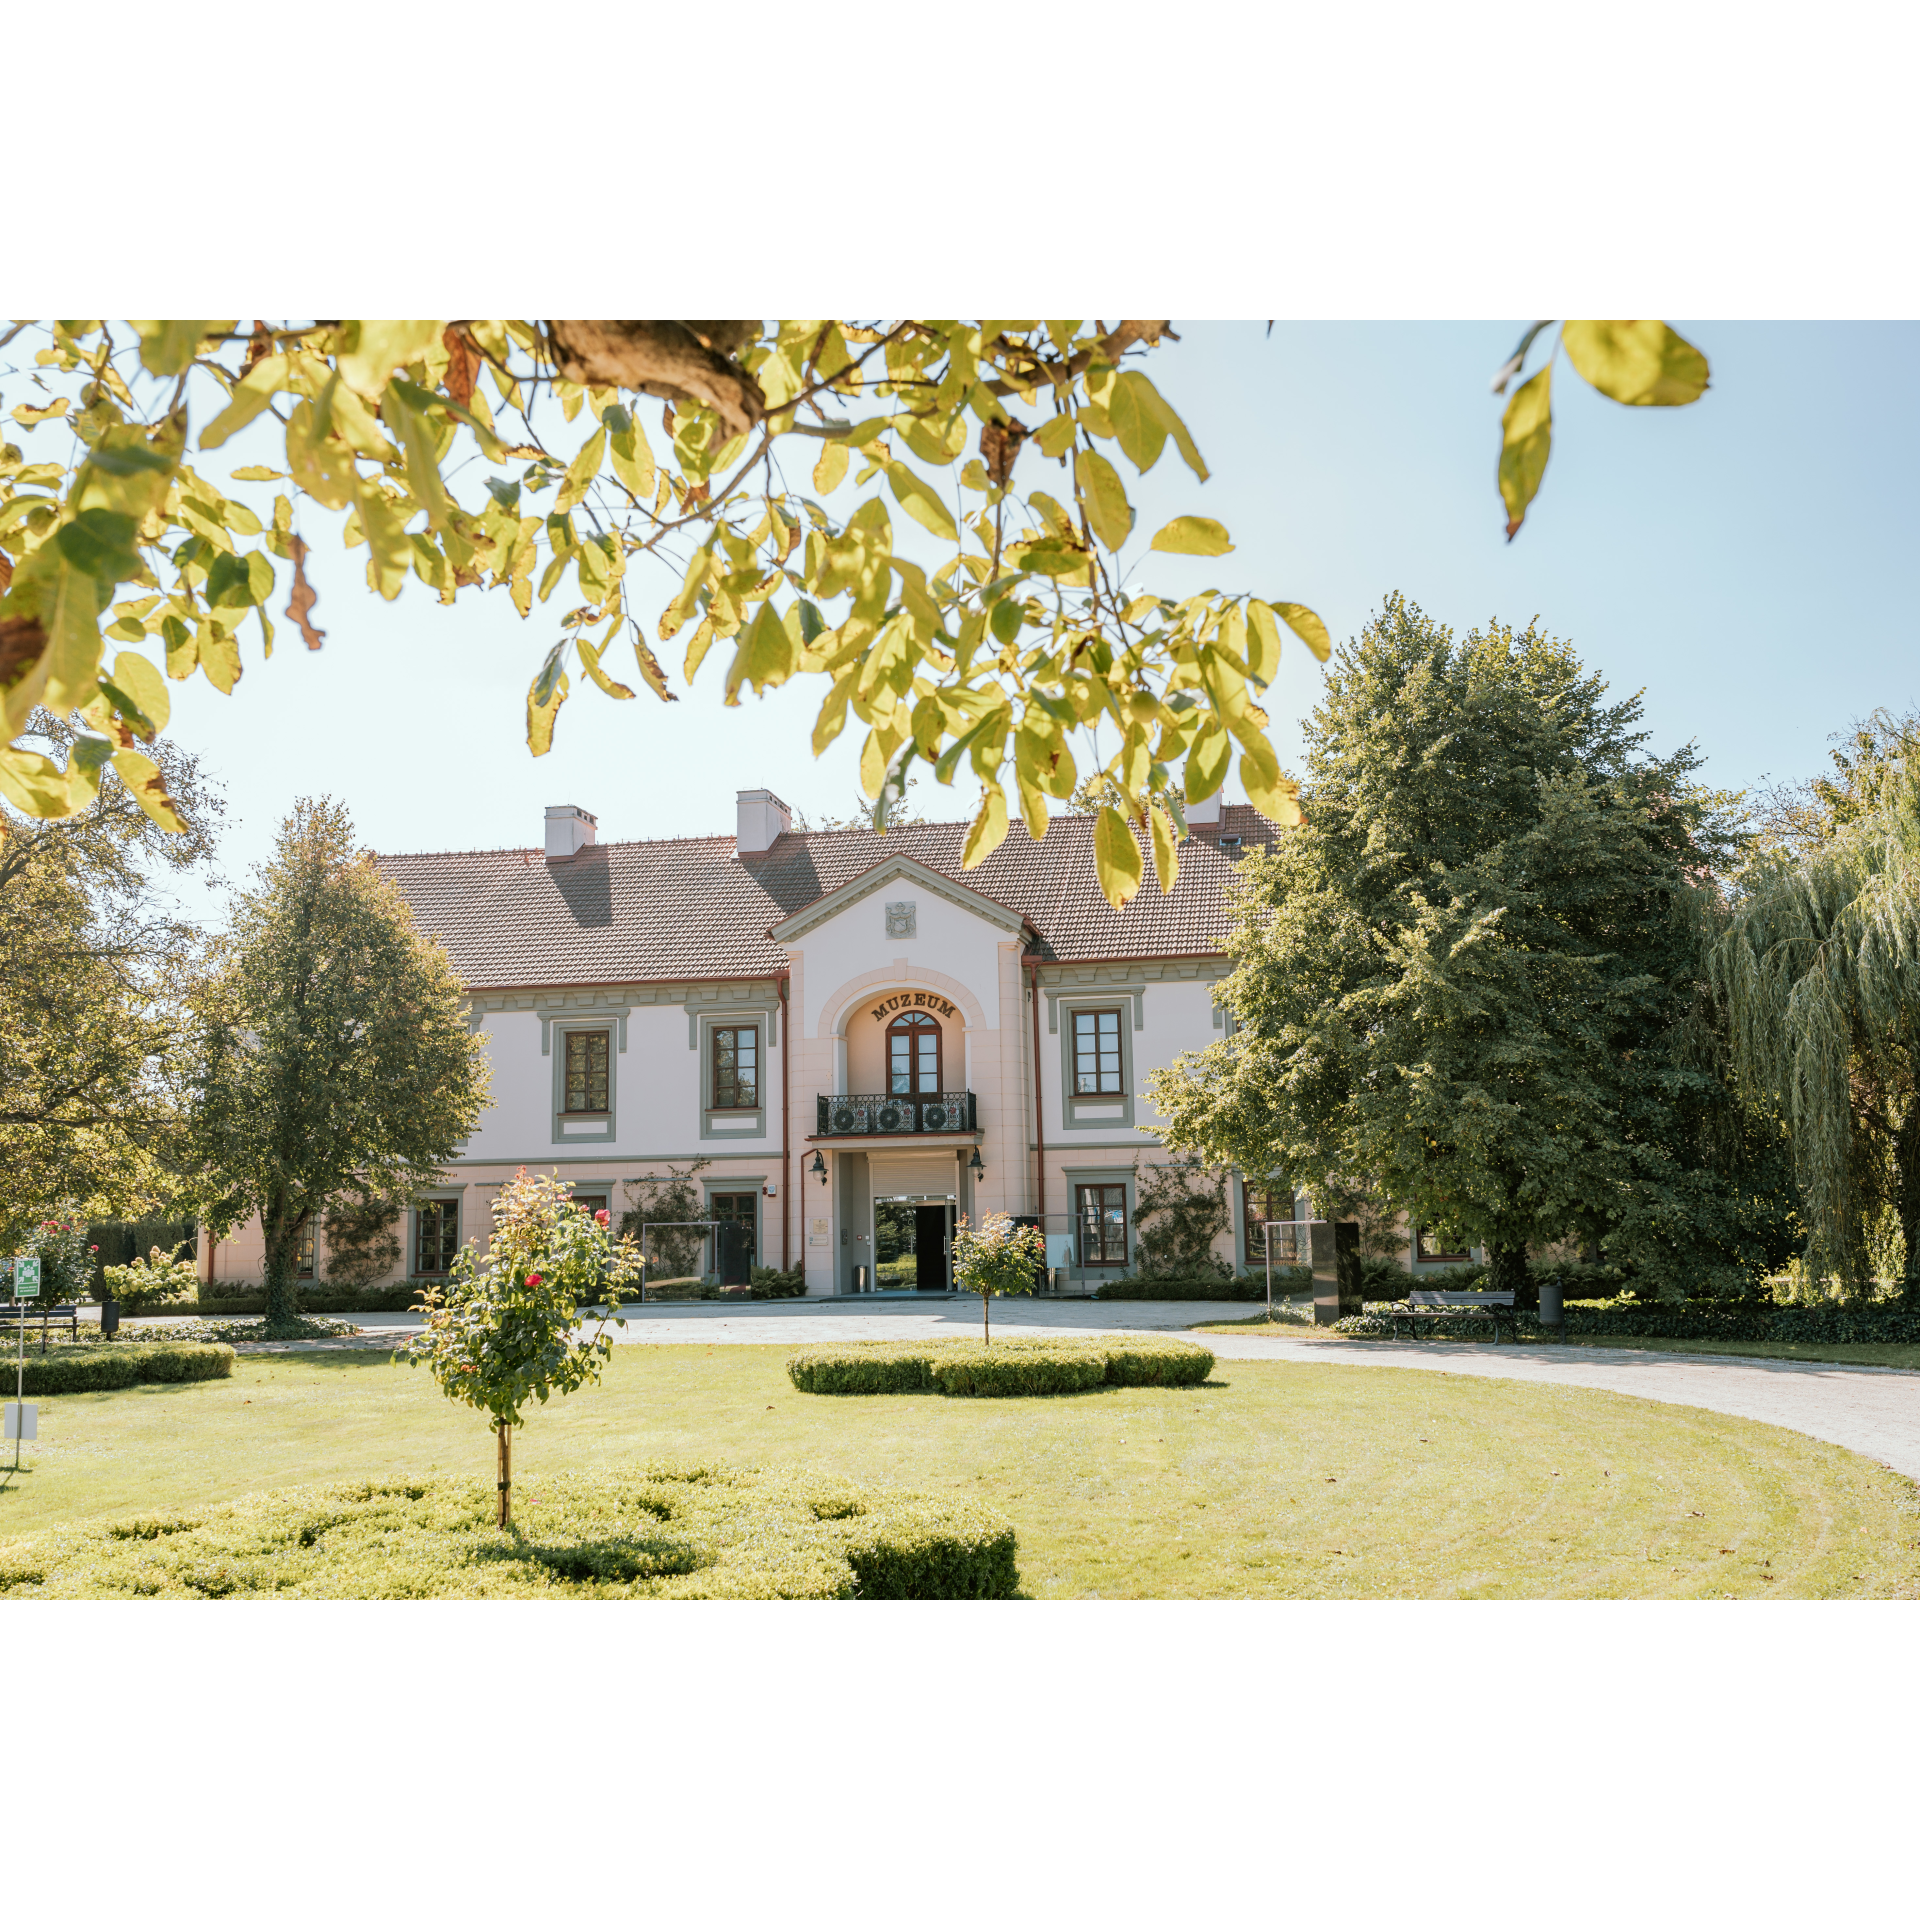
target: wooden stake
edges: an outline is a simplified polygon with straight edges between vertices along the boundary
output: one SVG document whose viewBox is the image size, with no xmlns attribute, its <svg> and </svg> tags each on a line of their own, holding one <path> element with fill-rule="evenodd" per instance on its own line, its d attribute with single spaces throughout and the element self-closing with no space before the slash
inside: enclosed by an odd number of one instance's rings
<svg viewBox="0 0 1920 1920">
<path fill-rule="evenodd" d="M 497 1526 L 503 1530 L 509 1525 L 510 1517 L 511 1450 L 511 1429 L 505 1421 L 496 1421 L 497 1445 Z"/>
</svg>

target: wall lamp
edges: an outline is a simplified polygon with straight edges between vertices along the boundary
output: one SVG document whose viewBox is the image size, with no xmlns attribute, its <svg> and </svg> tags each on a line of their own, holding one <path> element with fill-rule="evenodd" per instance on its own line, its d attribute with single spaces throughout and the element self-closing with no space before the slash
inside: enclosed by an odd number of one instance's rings
<svg viewBox="0 0 1920 1920">
<path fill-rule="evenodd" d="M 968 1166 L 975 1174 L 977 1182 L 983 1181 L 985 1169 L 977 1145 L 973 1150 Z"/>
<path fill-rule="evenodd" d="M 821 1153 L 817 1150 L 809 1171 L 817 1175 L 823 1187 L 828 1184 L 828 1173 Z"/>
</svg>

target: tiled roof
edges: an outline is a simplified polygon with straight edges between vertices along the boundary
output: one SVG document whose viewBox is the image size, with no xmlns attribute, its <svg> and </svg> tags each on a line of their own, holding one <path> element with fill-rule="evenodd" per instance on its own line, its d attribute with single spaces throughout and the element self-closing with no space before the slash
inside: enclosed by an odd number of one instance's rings
<svg viewBox="0 0 1920 1920">
<path fill-rule="evenodd" d="M 786 963 L 786 952 L 767 938 L 767 930 L 894 854 L 908 856 L 1025 915 L 1037 930 L 1041 955 L 1057 960 L 1199 954 L 1217 950 L 1227 929 L 1224 882 L 1233 858 L 1213 842 L 1238 834 L 1248 847 L 1271 840 L 1272 828 L 1249 806 L 1226 806 L 1218 829 L 1203 828 L 1181 849 L 1181 875 L 1172 895 L 1161 895 L 1146 855 L 1147 881 L 1125 911 L 1115 914 L 1099 891 L 1092 858 L 1092 818 L 1074 813 L 1055 817 L 1043 842 L 1032 842 L 1017 821 L 998 850 L 976 869 L 961 871 L 966 822 L 895 828 L 884 836 L 866 830 L 784 834 L 763 855 L 735 858 L 733 837 L 609 843 L 551 865 L 538 848 L 385 856 L 378 863 L 404 892 L 420 930 L 444 946 L 463 981 L 472 988 L 717 979 L 770 973 Z"/>
</svg>

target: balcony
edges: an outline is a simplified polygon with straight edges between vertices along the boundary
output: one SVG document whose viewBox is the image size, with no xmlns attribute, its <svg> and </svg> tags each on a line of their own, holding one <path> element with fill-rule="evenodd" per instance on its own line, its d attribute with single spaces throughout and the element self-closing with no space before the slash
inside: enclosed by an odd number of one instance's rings
<svg viewBox="0 0 1920 1920">
<path fill-rule="evenodd" d="M 855 1136 L 927 1136 L 971 1134 L 977 1127 L 975 1096 L 970 1092 L 907 1095 L 851 1094 L 818 1097 L 816 1137 Z"/>
</svg>

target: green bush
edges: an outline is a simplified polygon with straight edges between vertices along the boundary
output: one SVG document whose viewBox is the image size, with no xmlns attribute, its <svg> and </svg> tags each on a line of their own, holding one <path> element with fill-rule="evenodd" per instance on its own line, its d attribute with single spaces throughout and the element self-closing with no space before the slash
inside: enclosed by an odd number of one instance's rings
<svg viewBox="0 0 1920 1920">
<path fill-rule="evenodd" d="M 1264 1268 L 1244 1278 L 1192 1281 L 1164 1280 L 1130 1277 L 1107 1282 L 1095 1291 L 1093 1298 L 1103 1301 L 1264 1301 L 1267 1292 Z M 1274 1281 L 1276 1293 L 1280 1290 L 1282 1271 L 1302 1271 L 1308 1274 L 1307 1284 L 1311 1283 L 1310 1269 L 1284 1270 L 1276 1267 Z"/>
<path fill-rule="evenodd" d="M 296 1300 L 302 1312 L 310 1315 L 346 1312 L 373 1313 L 421 1311 L 421 1289 L 431 1281 L 403 1285 L 359 1288 L 299 1287 Z M 243 1286 L 230 1282 L 203 1283 L 198 1290 L 197 1305 L 141 1310 L 169 1314 L 206 1313 L 264 1314 L 266 1294 L 262 1285 Z"/>
<path fill-rule="evenodd" d="M 1215 1360 L 1211 1351 L 1194 1343 L 1158 1336 L 1122 1334 L 1054 1339 L 1021 1336 L 984 1343 L 962 1338 L 916 1342 L 856 1342 L 825 1344 L 796 1350 L 787 1362 L 791 1383 L 802 1392 L 851 1394 L 938 1393 L 985 1397 L 1082 1392 L 1103 1386 L 1189 1386 L 1208 1378 Z"/>
<path fill-rule="evenodd" d="M 751 1270 L 750 1281 L 751 1297 L 758 1299 L 792 1298 L 804 1296 L 807 1290 L 803 1266 L 797 1265 L 789 1269 L 766 1266 L 756 1266 Z"/>
<path fill-rule="evenodd" d="M 1893 1305 L 1856 1308 L 1723 1306 L 1715 1302 L 1643 1303 L 1631 1299 L 1566 1307 L 1563 1324 L 1568 1338 L 1587 1336 L 1676 1339 L 1707 1339 L 1806 1344 L 1906 1344 L 1920 1342 L 1920 1312 Z"/>
<path fill-rule="evenodd" d="M 107 1391 L 148 1384 L 181 1384 L 231 1376 L 236 1353 L 231 1345 L 196 1342 L 136 1342 L 49 1349 L 44 1355 L 29 1351 L 25 1362 L 23 1392 L 38 1397 L 69 1393 Z"/>
<path fill-rule="evenodd" d="M 1107 1374 L 1105 1353 L 1088 1349 L 1089 1343 L 1077 1340 L 1047 1348 L 1011 1344 L 974 1346 L 969 1352 L 940 1355 L 930 1364 L 934 1383 L 939 1392 L 959 1396 L 1000 1397 L 1078 1393 L 1106 1384 Z"/>
<path fill-rule="evenodd" d="M 437 1479 L 361 1483 L 260 1494 L 221 1506 L 133 1515 L 114 1522 L 60 1527 L 0 1543 L 0 1591 L 35 1598 L 841 1598 L 958 1599 L 1011 1597 L 1017 1590 L 1016 1535 L 1002 1518 L 969 1503 L 906 1492 L 876 1491 L 794 1471 L 691 1466 L 523 1480 L 515 1524 L 503 1532 L 494 1526 L 495 1492 L 487 1480 Z"/>
</svg>

